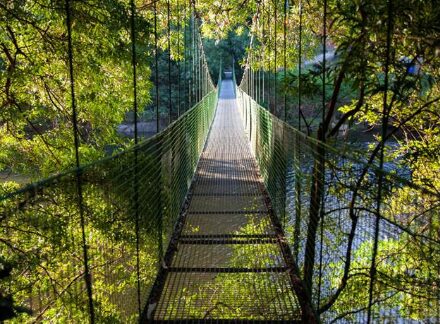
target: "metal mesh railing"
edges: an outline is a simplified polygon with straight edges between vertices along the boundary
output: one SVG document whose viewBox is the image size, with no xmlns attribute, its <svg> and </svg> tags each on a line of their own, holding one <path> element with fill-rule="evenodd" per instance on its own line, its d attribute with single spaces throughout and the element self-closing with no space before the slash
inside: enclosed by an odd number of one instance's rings
<svg viewBox="0 0 440 324">
<path fill-rule="evenodd" d="M 95 322 L 131 322 L 137 319 L 145 303 L 176 221 L 184 201 L 213 118 L 217 101 L 217 90 L 211 90 L 202 100 L 162 132 L 115 156 L 81 167 L 84 219 L 82 225 L 77 202 L 77 170 L 58 175 L 0 198 L 1 233 L 0 238 L 0 256 L 14 266 L 10 279 L 0 282 L 2 291 L 13 296 L 16 303 L 29 308 L 35 321 L 84 322 L 90 318 L 85 280 L 83 247 L 86 247 Z M 23 321 L 30 315 L 22 315 L 15 320 Z"/>
<path fill-rule="evenodd" d="M 440 208 L 440 196 L 405 179 L 369 164 L 361 155 L 357 155 L 346 147 L 331 147 L 305 135 L 277 118 L 258 104 L 241 88 L 237 88 L 238 102 L 252 148 L 271 199 L 273 209 L 282 224 L 301 274 L 304 285 L 309 289 L 311 303 L 324 322 L 365 322 L 369 320 L 382 322 L 415 321 L 436 322 L 440 320 L 440 272 L 439 268 L 440 242 L 439 222 Z M 378 177 L 381 172 L 383 177 L 382 208 L 378 215 L 376 207 L 378 196 Z"/>
</svg>

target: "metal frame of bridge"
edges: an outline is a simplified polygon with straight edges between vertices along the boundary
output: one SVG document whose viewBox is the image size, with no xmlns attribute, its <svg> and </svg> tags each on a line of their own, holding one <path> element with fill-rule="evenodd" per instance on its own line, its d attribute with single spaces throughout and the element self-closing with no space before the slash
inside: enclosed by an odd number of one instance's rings
<svg viewBox="0 0 440 324">
<path fill-rule="evenodd" d="M 235 99 L 235 85 L 232 80 L 223 80 L 216 115 L 192 184 L 188 201 L 184 208 L 149 299 L 142 321 L 202 321 L 207 320 L 238 321 L 242 320 L 288 322 L 301 320 L 300 308 L 291 274 L 295 272 L 290 251 L 278 220 L 271 210 L 270 200 L 258 171 L 256 160 L 252 154 Z M 251 282 L 246 282 L 249 276 Z"/>
</svg>

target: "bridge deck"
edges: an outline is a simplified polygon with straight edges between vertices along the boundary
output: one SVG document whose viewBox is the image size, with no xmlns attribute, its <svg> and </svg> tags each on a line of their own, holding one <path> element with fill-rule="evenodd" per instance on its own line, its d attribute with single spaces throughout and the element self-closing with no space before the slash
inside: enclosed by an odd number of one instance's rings
<svg viewBox="0 0 440 324">
<path fill-rule="evenodd" d="M 166 270 L 159 298 L 153 314 L 155 320 L 164 321 L 171 320 L 175 321 L 193 319 L 275 320 L 288 321 L 299 319 L 300 313 L 299 308 L 288 273 L 289 268 L 283 256 L 282 247 L 266 205 L 261 180 L 258 174 L 256 162 L 251 152 L 235 99 L 233 84 L 231 80 L 223 80 L 216 114 L 208 140 L 197 169 L 190 202 L 171 262 Z"/>
</svg>

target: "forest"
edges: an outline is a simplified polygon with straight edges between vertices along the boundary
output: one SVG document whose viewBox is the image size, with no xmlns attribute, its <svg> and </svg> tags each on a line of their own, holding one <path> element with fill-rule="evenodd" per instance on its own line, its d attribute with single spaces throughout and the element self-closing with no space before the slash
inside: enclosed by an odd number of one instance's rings
<svg viewBox="0 0 440 324">
<path fill-rule="evenodd" d="M 324 0 L 255 0 L 152 0 L 8 0 L 0 2 L 0 321 L 82 323 L 92 318 L 98 323 L 134 322 L 139 320 L 186 197 L 214 115 L 223 71 L 232 71 L 237 82 L 237 99 L 275 213 L 280 219 L 306 292 L 308 305 L 322 322 L 362 322 L 368 311 L 368 321 L 406 321 L 435 322 L 440 319 L 440 11 L 437 0 Z M 219 289 L 218 303 L 229 299 L 228 290 L 235 280 L 220 274 L 212 289 Z M 222 306 L 217 312 L 226 318 L 262 319 L 250 313 Z M 243 267 L 252 251 L 233 250 L 232 263 Z M 241 294 L 251 294 L 252 279 L 243 281 Z M 195 304 L 203 297 L 189 291 L 186 302 Z M 243 228 L 243 233 L 253 236 L 262 224 Z M 267 313 L 271 310 L 270 296 L 260 296 Z M 206 312 L 195 309 L 192 318 L 206 317 Z M 269 285 L 271 278 L 259 284 Z"/>
</svg>

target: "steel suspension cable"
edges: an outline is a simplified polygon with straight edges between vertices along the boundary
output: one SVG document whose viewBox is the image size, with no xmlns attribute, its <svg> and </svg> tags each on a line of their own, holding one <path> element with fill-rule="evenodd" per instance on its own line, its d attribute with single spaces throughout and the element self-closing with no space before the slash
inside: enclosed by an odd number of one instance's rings
<svg viewBox="0 0 440 324">
<path fill-rule="evenodd" d="M 134 142 L 136 146 L 138 143 L 138 116 L 137 93 L 137 69 L 136 46 L 136 37 L 135 20 L 136 10 L 134 0 L 130 0 L 130 12 L 131 10 L 130 19 L 131 43 L 132 58 L 131 58 L 133 78 L 133 104 L 134 118 L 133 116 L 134 122 Z"/>
<path fill-rule="evenodd" d="M 265 5 L 264 7 L 264 2 L 262 2 L 262 11 L 261 9 L 262 15 L 262 20 L 263 20 L 261 25 L 262 29 L 262 44 L 263 48 L 262 53 L 263 71 L 262 76 L 262 105 L 265 106 L 265 97 L 266 93 L 265 88 L 265 79 L 266 71 L 265 67 L 266 49 L 266 41 L 264 37 L 265 35 L 265 26 L 264 15 L 264 11 Z"/>
<path fill-rule="evenodd" d="M 204 95 L 203 88 L 204 90 L 204 81 L 205 83 L 204 76 L 205 76 L 204 72 L 204 59 L 202 53 L 202 39 L 201 35 L 200 28 L 198 28 L 199 46 L 199 63 L 200 91 L 200 96 L 199 100 L 201 100 L 201 99 Z"/>
<path fill-rule="evenodd" d="M 300 159 L 301 145 L 301 139 L 299 135 L 301 131 L 302 108 L 301 110 L 302 100 L 301 78 L 302 72 L 302 17 L 303 13 L 302 6 L 302 1 L 300 0 L 298 5 L 299 7 L 299 26 L 298 49 L 298 77 L 297 81 L 298 89 L 298 114 L 297 119 L 298 123 L 297 127 L 299 132 L 295 137 L 294 164 L 295 162 L 295 213 L 294 236 L 293 251 L 296 263 L 298 262 L 300 243 L 301 222 L 302 206 L 301 192 L 302 190 L 300 170 L 301 163 Z"/>
<path fill-rule="evenodd" d="M 302 0 L 300 0 L 299 3 L 299 30 L 298 51 L 298 129 L 301 133 L 301 123 L 302 107 L 301 109 L 302 103 L 302 87 L 301 89 L 302 84 L 301 80 L 302 72 L 302 38 L 303 28 L 302 23 L 303 15 Z"/>
<path fill-rule="evenodd" d="M 254 65 L 253 58 L 252 48 L 250 54 L 249 52 L 250 64 L 250 92 L 249 92 L 252 98 L 254 98 L 254 74 L 253 63 Z"/>
<path fill-rule="evenodd" d="M 158 35 L 157 24 L 157 1 L 154 1 L 154 7 L 153 5 L 154 15 L 154 31 L 155 45 L 154 43 L 155 51 L 155 72 L 156 84 L 155 88 L 156 92 L 156 98 L 155 102 L 156 108 L 156 133 L 160 133 L 160 119 L 159 102 L 160 104 L 159 97 L 159 65 L 158 67 L 159 61 Z M 163 254 L 163 241 L 162 237 L 163 227 L 162 220 L 162 214 L 160 214 L 158 218 L 157 230 L 158 242 L 158 256 L 159 260 L 162 260 Z M 160 150 L 158 154 L 159 156 L 161 151 Z M 158 203 L 161 205 L 161 202 Z"/>
<path fill-rule="evenodd" d="M 177 75 L 178 75 L 177 82 L 177 89 L 178 87 L 177 96 L 177 114 L 178 118 L 180 117 L 181 105 L 181 60 L 180 53 L 181 55 L 180 42 L 181 25 L 180 18 L 180 0 L 176 0 L 177 10 L 177 33 L 178 37 L 177 42 Z"/>
<path fill-rule="evenodd" d="M 196 33 L 197 27 L 197 20 L 195 14 L 195 4 L 193 1 L 193 7 L 194 5 L 193 12 L 194 21 L 193 32 L 193 38 L 194 62 L 194 90 L 195 102 L 196 104 L 199 100 L 199 70 L 198 66 L 199 62 L 198 52 L 198 48 L 197 31 Z"/>
<path fill-rule="evenodd" d="M 323 5 L 323 37 L 322 41 L 323 49 L 322 76 L 322 120 L 321 122 L 323 126 L 325 121 L 326 103 L 326 52 L 327 30 L 327 0 L 324 0 Z M 322 194 L 320 204 L 320 240 L 319 263 L 319 271 L 317 299 L 317 303 L 316 308 L 319 309 L 321 297 L 322 277 L 323 252 L 324 226 L 325 218 L 324 220 L 325 203 L 324 194 Z M 323 188 L 323 192 L 325 189 L 325 169 L 321 174 L 321 185 Z M 326 134 L 324 133 L 321 140 L 324 144 L 326 140 Z M 324 156 L 323 158 L 325 161 L 325 151 L 323 152 Z"/>
<path fill-rule="evenodd" d="M 197 90 L 198 94 L 198 98 L 197 102 L 201 100 L 202 94 L 202 81 L 201 64 L 202 60 L 201 59 L 201 42 L 199 30 L 198 19 L 196 19 L 197 27 L 197 70 L 198 86 Z"/>
<path fill-rule="evenodd" d="M 287 67 L 287 20 L 288 4 L 288 0 L 285 0 L 283 8 L 283 80 L 286 85 Z M 285 231 L 287 222 L 287 203 L 286 205 L 287 199 L 287 192 L 286 188 L 288 173 L 288 162 L 286 161 L 284 173 L 284 177 L 282 179 L 284 185 L 283 191 L 284 207 L 282 213 L 282 226 Z M 283 120 L 287 123 L 287 96 L 285 86 L 283 89 L 283 96 L 284 116 Z M 287 137 L 286 139 L 287 134 L 283 126 L 282 131 L 282 136 L 283 150 L 287 145 Z M 287 152 L 285 152 L 285 153 L 287 157 Z"/>
<path fill-rule="evenodd" d="M 258 68 L 256 78 L 257 76 L 257 91 L 255 100 L 259 105 L 261 102 L 261 95 L 262 91 L 261 86 L 261 70 L 264 69 L 264 62 L 262 62 L 264 56 L 261 50 L 257 51 Z M 260 26 L 261 28 L 260 20 L 262 13 L 261 2 L 257 2 L 257 13 L 255 23 L 255 29 L 257 37 L 260 33 Z M 260 40 L 259 44 L 260 48 L 262 46 L 262 42 Z"/>
<path fill-rule="evenodd" d="M 257 80 L 258 69 L 257 64 L 258 60 L 257 59 L 257 54 L 254 52 L 252 55 L 254 68 L 253 75 L 254 79 L 253 84 L 254 91 L 253 92 L 253 97 L 256 102 L 257 100 L 258 87 Z"/>
<path fill-rule="evenodd" d="M 383 173 L 385 145 L 385 140 L 387 136 L 390 108 L 388 104 L 389 74 L 391 59 L 391 48 L 393 29 L 393 0 L 387 0 L 387 23 L 386 46 L 386 54 L 384 70 L 384 89 L 383 100 L 382 123 L 381 145 L 379 159 L 378 190 L 376 200 L 376 215 L 374 235 L 374 242 L 372 254 L 372 259 L 370 271 L 369 298 L 367 312 L 367 323 L 371 323 L 372 315 L 372 310 L 374 289 L 374 285 L 376 278 L 377 269 L 376 268 L 376 261 L 378 250 L 378 244 L 380 225 L 380 216 L 382 204 L 383 183 L 384 177 Z"/>
<path fill-rule="evenodd" d="M 248 72 L 248 92 L 251 96 L 252 94 L 252 82 L 253 72 L 252 63 L 253 65 L 252 58 L 252 53 L 254 45 L 253 42 L 253 36 L 252 34 L 250 46 L 250 50 L 248 56 L 249 67 Z M 251 107 L 252 102 L 249 102 L 249 107 Z"/>
<path fill-rule="evenodd" d="M 137 288 L 137 298 L 139 317 L 141 314 L 141 297 L 140 274 L 140 249 L 139 226 L 140 219 L 139 218 L 139 200 L 138 167 L 138 151 L 136 147 L 134 153 L 134 175 L 133 179 L 134 193 L 135 227 L 136 245 L 136 266 Z M 130 8 L 131 12 L 130 19 L 132 60 L 133 82 L 133 97 L 134 129 L 134 138 L 135 146 L 138 144 L 138 115 L 137 92 L 137 69 L 136 46 L 136 31 L 135 27 L 136 11 L 134 0 L 130 0 Z"/>
<path fill-rule="evenodd" d="M 195 99 L 194 102 L 197 102 L 197 97 L 195 89 L 196 89 L 196 78 L 195 63 L 196 59 L 195 54 L 196 56 L 195 45 L 195 25 L 194 8 L 194 4 L 195 3 L 191 2 L 192 7 L 191 8 L 191 27 L 192 25 L 191 34 L 191 41 L 192 53 L 191 57 L 192 59 L 191 63 L 192 83 L 192 89 L 191 96 L 192 94 L 192 99 Z"/>
<path fill-rule="evenodd" d="M 170 4 L 170 0 L 167 0 L 166 4 L 167 6 L 167 45 L 168 57 L 167 55 L 168 61 L 168 124 L 171 124 L 172 120 L 172 95 L 171 74 L 171 19 Z"/>
<path fill-rule="evenodd" d="M 197 34 L 197 24 L 196 9 L 196 5 L 195 0 L 193 0 L 193 12 L 194 26 L 193 30 L 194 52 L 194 78 L 195 82 L 194 83 L 195 102 L 196 104 L 199 100 L 200 96 L 199 95 L 200 84 L 199 73 L 199 46 Z"/>
<path fill-rule="evenodd" d="M 68 44 L 68 58 L 69 70 L 70 92 L 71 97 L 72 119 L 73 132 L 75 152 L 76 177 L 77 193 L 77 202 L 79 211 L 82 241 L 84 276 L 88 300 L 89 314 L 90 322 L 93 324 L 95 321 L 95 316 L 93 298 L 92 285 L 88 260 L 88 248 L 85 229 L 85 215 L 82 186 L 82 172 L 79 166 L 81 166 L 79 152 L 79 138 L 78 117 L 75 94 L 75 83 L 73 61 L 72 27 L 71 6 L 70 0 L 65 0 L 65 9 Z"/>
<path fill-rule="evenodd" d="M 262 94 L 262 70 L 264 69 L 263 56 L 262 51 L 260 51 L 258 55 L 258 59 L 260 63 L 260 65 L 258 71 L 258 89 L 257 101 L 261 106 L 262 100 L 261 98 Z"/>
<path fill-rule="evenodd" d="M 155 99 L 156 121 L 156 133 L 159 133 L 160 129 L 160 123 L 159 118 L 160 120 L 159 103 L 159 70 L 158 63 L 159 65 L 158 50 L 158 41 L 157 20 L 157 1 L 153 1 L 154 26 L 154 41 L 155 63 L 155 82 L 156 80 L 155 89 L 155 93 L 156 97 Z"/>
<path fill-rule="evenodd" d="M 187 92 L 188 98 L 188 105 L 185 110 L 188 110 L 191 106 L 191 81 L 192 71 L 191 66 L 189 61 L 191 54 L 190 56 L 191 51 L 190 49 L 191 47 L 189 35 L 191 32 L 191 18 L 190 14 L 187 14 L 192 10 L 188 9 L 191 5 L 191 0 L 188 0 L 188 4 L 185 0 L 185 20 L 187 20 L 187 23 L 185 25 L 185 54 L 187 58 L 185 61 L 185 80 L 188 79 L 188 94 Z"/>
<path fill-rule="evenodd" d="M 270 60 L 271 52 L 271 42 L 270 40 L 271 36 L 270 19 L 271 21 L 270 10 L 270 6 L 268 6 L 267 11 L 268 9 L 268 14 L 267 27 L 269 36 L 268 43 L 268 57 L 269 55 L 268 62 L 268 76 L 267 80 L 268 92 L 268 110 L 273 113 L 273 109 L 271 107 L 271 99 L 272 95 L 271 86 L 271 77 L 272 79 L 271 72 L 272 74 L 271 65 L 271 58 Z"/>
<path fill-rule="evenodd" d="M 326 104 L 326 56 L 327 28 L 327 0 L 323 0 L 323 37 L 322 41 L 323 51 L 322 72 L 322 122 L 323 124 L 325 120 Z M 322 139 L 323 142 L 325 143 L 326 134 L 323 134 Z"/>
<path fill-rule="evenodd" d="M 196 15 L 195 0 L 192 2 L 193 8 L 193 36 L 194 66 L 194 90 L 195 102 L 196 104 L 199 100 L 199 80 L 198 76 L 199 76 L 198 66 L 199 62 L 198 51 L 197 28 L 197 20 Z"/>
<path fill-rule="evenodd" d="M 283 71 L 284 83 L 286 83 L 287 71 L 287 18 L 288 4 L 288 0 L 285 0 L 284 4 L 283 19 L 284 17 L 283 30 Z M 283 93 L 284 111 L 284 121 L 287 122 L 287 96 L 286 89 L 283 89 L 284 95 Z"/>
<path fill-rule="evenodd" d="M 277 113 L 277 50 L 278 52 L 277 43 L 277 37 L 278 33 L 277 30 L 278 26 L 277 22 L 278 18 L 278 0 L 274 0 L 274 76 L 273 80 L 274 84 L 274 99 L 273 114 L 276 115 Z"/>
<path fill-rule="evenodd" d="M 251 79 L 252 87 L 251 94 L 252 92 L 252 97 L 256 102 L 257 100 L 257 75 L 256 71 L 257 67 L 256 65 L 257 61 L 256 56 L 256 50 L 257 46 L 253 44 L 254 43 L 254 39 L 257 39 L 257 35 L 256 24 L 258 17 L 258 8 L 256 12 L 253 16 L 252 19 L 251 31 L 252 33 L 252 38 L 253 49 L 249 52 L 248 56 L 250 56 L 251 62 L 252 77 Z"/>
</svg>

